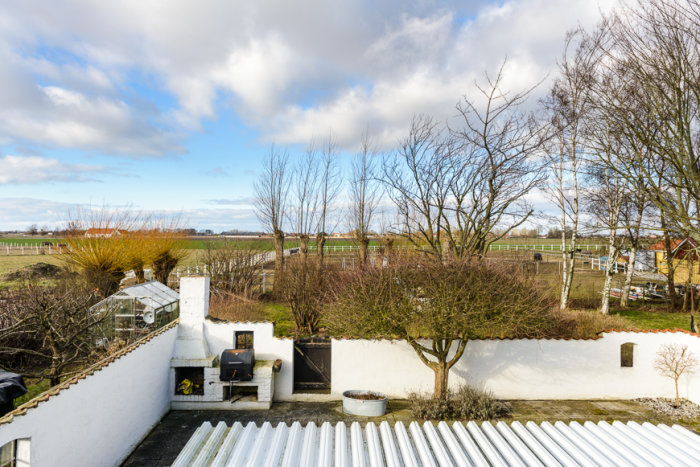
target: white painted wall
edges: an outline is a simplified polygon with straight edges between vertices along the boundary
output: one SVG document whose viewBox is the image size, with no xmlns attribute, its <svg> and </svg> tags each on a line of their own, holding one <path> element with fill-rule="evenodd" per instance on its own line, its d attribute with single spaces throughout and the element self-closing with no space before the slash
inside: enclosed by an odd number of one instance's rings
<svg viewBox="0 0 700 467">
<path fill-rule="evenodd" d="M 686 344 L 700 360 L 700 338 L 683 333 L 644 333 L 616 332 L 603 334 L 602 338 L 595 340 L 491 340 L 470 342 L 461 360 L 451 369 L 449 384 L 451 388 L 467 383 L 490 390 L 496 397 L 506 399 L 560 399 L 670 397 L 674 395 L 673 381 L 660 375 L 653 365 L 660 346 L 667 343 Z M 405 341 L 332 340 L 332 395 L 340 396 L 344 390 L 361 389 L 378 391 L 393 397 L 404 397 L 411 391 L 433 392 L 434 373 L 420 361 L 412 348 Z M 700 367 L 696 375 L 682 376 L 679 384 L 681 396 L 700 404 Z M 621 368 L 620 363 L 620 345 L 627 342 L 635 343 L 633 368 Z"/>
<path fill-rule="evenodd" d="M 173 328 L 161 334 L 93 374 L 57 394 L 8 424 L 0 425 L 0 446 L 16 438 L 31 437 L 31 464 L 38 466 L 118 466 L 140 441 L 162 417 L 169 410 L 171 389 L 168 384 L 169 363 L 177 331 Z"/>
<path fill-rule="evenodd" d="M 274 400 L 293 400 L 293 361 L 294 343 L 293 339 L 282 339 L 274 337 L 273 323 L 267 322 L 217 322 L 210 320 L 205 320 L 204 327 L 204 334 L 210 351 L 214 354 L 220 356 L 223 350 L 234 348 L 234 331 L 254 331 L 253 340 L 256 360 L 271 360 L 282 359 L 281 371 L 274 376 L 275 380 Z"/>
</svg>

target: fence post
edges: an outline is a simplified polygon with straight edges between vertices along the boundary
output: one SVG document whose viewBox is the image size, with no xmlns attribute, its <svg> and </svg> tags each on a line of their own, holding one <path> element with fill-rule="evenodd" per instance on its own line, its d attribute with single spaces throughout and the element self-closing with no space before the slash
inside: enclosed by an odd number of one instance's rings
<svg viewBox="0 0 700 467">
<path fill-rule="evenodd" d="M 267 283 L 267 276 L 265 271 L 263 271 L 263 293 L 266 293 Z"/>
</svg>

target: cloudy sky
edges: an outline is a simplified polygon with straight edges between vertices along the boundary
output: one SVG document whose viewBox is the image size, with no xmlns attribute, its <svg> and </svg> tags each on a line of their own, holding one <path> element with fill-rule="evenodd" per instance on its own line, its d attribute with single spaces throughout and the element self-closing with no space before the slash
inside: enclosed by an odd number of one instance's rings
<svg viewBox="0 0 700 467">
<path fill-rule="evenodd" d="M 402 1 L 144 1 L 95 2 L 67 0 L 62 2 L 26 0 L 0 3 L 0 230 L 25 229 L 31 224 L 59 226 L 76 206 L 109 206 L 178 214 L 196 229 L 259 229 L 250 201 L 261 158 L 272 143 L 298 153 L 311 139 L 325 138 L 331 131 L 341 148 L 340 163 L 344 167 L 365 128 L 382 148 L 389 148 L 404 134 L 413 113 L 429 113 L 441 119 L 453 116 L 460 96 L 470 94 L 486 70 L 494 72 L 507 56 L 505 87 L 516 90 L 553 75 L 566 31 L 578 25 L 590 27 L 615 4 L 614 0 Z"/>
</svg>

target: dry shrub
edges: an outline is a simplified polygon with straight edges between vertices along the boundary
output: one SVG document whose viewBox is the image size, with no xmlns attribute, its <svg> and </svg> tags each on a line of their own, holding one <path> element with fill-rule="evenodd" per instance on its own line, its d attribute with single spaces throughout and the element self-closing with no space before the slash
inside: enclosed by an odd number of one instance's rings
<svg viewBox="0 0 700 467">
<path fill-rule="evenodd" d="M 596 311 L 577 310 L 579 311 L 552 311 L 552 317 L 551 328 L 547 333 L 548 337 L 554 337 L 580 339 L 595 337 L 600 332 L 613 329 L 631 329 L 630 323 L 618 316 L 604 315 Z"/>
<path fill-rule="evenodd" d="M 335 280 L 337 269 L 328 264 L 324 263 L 317 258 L 293 258 L 288 260 L 284 271 L 276 276 L 275 294 L 289 304 L 298 332 L 313 334 L 318 330 L 318 326 L 323 314 L 323 309 L 328 302 L 330 289 L 336 282 Z"/>
<path fill-rule="evenodd" d="M 206 267 L 211 280 L 212 293 L 232 294 L 248 299 L 258 298 L 260 291 L 260 281 L 259 274 L 261 270 L 264 252 L 253 248 L 244 248 L 232 241 L 221 243 L 208 242 L 205 249 L 200 254 L 200 263 Z"/>
<path fill-rule="evenodd" d="M 410 393 L 408 397 L 412 414 L 417 418 L 428 420 L 458 419 L 465 420 L 487 420 L 506 417 L 512 412 L 509 405 L 494 398 L 490 392 L 464 385 L 455 391 L 449 391 L 446 398 L 439 398 L 424 394 L 416 393 Z"/>
<path fill-rule="evenodd" d="M 211 294 L 209 313 L 211 317 L 218 319 L 232 322 L 257 321 L 264 321 L 263 307 L 260 303 L 237 295 L 226 293 Z"/>
</svg>

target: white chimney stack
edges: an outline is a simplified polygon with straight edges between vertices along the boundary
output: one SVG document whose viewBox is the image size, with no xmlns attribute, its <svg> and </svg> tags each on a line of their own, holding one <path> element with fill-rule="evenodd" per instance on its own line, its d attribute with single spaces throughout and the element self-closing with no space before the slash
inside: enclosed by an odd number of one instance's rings
<svg viewBox="0 0 700 467">
<path fill-rule="evenodd" d="M 203 325 L 205 319 L 208 314 L 209 304 L 210 277 L 183 277 L 180 282 L 180 289 L 179 293 L 180 301 L 180 325 L 184 327 Z"/>
<path fill-rule="evenodd" d="M 204 337 L 204 321 L 208 314 L 209 302 L 209 291 L 210 281 L 209 277 L 183 277 L 180 282 L 180 323 L 178 327 L 178 333 L 171 361 L 171 367 L 211 367 L 216 357 L 210 353 Z"/>
</svg>

